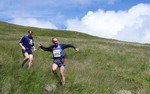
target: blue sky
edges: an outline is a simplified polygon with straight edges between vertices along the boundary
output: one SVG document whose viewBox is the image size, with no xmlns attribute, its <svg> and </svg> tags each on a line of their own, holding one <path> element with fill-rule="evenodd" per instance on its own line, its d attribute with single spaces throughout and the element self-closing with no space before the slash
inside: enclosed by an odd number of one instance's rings
<svg viewBox="0 0 150 94">
<path fill-rule="evenodd" d="M 150 20 L 150 0 L 1 0 L 0 3 L 0 21 L 1 21 L 22 25 L 27 26 L 31 26 L 43 28 L 61 29 L 70 30 L 81 32 L 89 34 L 96 36 L 112 39 L 116 39 L 126 41 L 145 43 L 150 43 L 150 38 L 149 40 L 150 34 L 150 26 L 148 20 Z"/>
</svg>

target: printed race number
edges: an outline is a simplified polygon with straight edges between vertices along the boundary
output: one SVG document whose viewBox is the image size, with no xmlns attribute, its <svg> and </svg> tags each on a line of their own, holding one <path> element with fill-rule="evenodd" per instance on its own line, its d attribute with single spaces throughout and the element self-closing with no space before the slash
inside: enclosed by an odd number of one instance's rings
<svg viewBox="0 0 150 94">
<path fill-rule="evenodd" d="M 61 57 L 61 55 L 60 50 L 54 50 L 53 53 L 54 57 Z"/>
</svg>

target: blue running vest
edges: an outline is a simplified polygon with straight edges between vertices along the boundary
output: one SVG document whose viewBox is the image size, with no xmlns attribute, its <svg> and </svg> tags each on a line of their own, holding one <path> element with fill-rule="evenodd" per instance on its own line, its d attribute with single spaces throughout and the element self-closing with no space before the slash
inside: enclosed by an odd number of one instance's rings
<svg viewBox="0 0 150 94">
<path fill-rule="evenodd" d="M 58 46 L 55 47 L 55 45 L 52 51 L 54 59 L 55 58 L 64 57 L 64 53 L 59 43 Z"/>
</svg>

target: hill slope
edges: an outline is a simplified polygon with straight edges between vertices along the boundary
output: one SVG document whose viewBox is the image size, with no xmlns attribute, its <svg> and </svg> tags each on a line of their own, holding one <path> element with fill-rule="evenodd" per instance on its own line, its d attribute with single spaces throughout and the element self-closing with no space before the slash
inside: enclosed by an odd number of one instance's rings
<svg viewBox="0 0 150 94">
<path fill-rule="evenodd" d="M 0 83 L 0 94 L 61 94 L 116 94 L 120 90 L 128 90 L 134 94 L 150 94 L 150 50 L 150 45 L 123 42 L 94 37 L 89 35 L 76 32 L 56 30 L 52 30 L 29 27 L 26 27 L 0 22 Z M 43 50 L 37 50 L 34 54 L 34 59 L 33 66 L 29 71 L 26 64 L 25 68 L 21 69 L 20 67 L 23 57 L 21 53 L 20 49 L 17 43 L 23 35 L 25 35 L 27 30 L 32 29 L 34 32 L 35 46 L 39 43 L 43 44 L 45 46 L 51 45 L 51 41 L 50 41 L 52 37 L 58 37 L 61 43 L 70 43 L 80 48 L 80 52 L 76 52 L 72 49 L 65 49 L 66 61 L 66 69 L 65 73 L 66 79 L 66 85 L 63 87 L 56 83 L 54 76 L 51 71 L 51 65 L 52 61 L 51 57 L 51 53 L 42 51 Z M 50 92 L 46 92 L 43 87 L 48 84 L 52 84 L 56 84 L 56 89 Z"/>
</svg>

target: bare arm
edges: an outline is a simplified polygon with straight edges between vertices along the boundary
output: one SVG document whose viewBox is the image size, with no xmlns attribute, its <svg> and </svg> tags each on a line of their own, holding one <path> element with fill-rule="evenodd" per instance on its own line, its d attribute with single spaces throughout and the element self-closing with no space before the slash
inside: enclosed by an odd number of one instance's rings
<svg viewBox="0 0 150 94">
<path fill-rule="evenodd" d="M 23 43 L 19 43 L 19 45 L 24 51 L 25 49 L 25 47 L 21 44 Z"/>
</svg>

